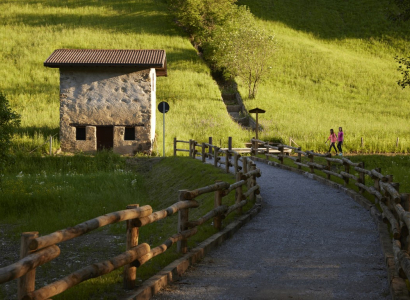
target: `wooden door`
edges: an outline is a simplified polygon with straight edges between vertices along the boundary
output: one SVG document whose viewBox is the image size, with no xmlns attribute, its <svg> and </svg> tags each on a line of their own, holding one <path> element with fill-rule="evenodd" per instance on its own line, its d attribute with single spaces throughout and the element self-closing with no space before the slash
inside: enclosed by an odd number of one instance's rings
<svg viewBox="0 0 410 300">
<path fill-rule="evenodd" d="M 113 126 L 97 126 L 97 150 L 102 150 L 104 149 L 109 150 L 113 148 Z"/>
</svg>

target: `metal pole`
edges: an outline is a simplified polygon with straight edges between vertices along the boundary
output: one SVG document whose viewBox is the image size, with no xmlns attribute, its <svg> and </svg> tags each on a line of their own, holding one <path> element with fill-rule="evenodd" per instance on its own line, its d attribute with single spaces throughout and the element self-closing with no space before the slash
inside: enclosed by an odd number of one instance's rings
<svg viewBox="0 0 410 300">
<path fill-rule="evenodd" d="M 50 134 L 49 144 L 50 142 L 49 149 L 49 154 L 51 157 L 52 153 L 52 137 Z"/>
<path fill-rule="evenodd" d="M 165 157 L 165 102 L 163 102 L 163 157 Z"/>
</svg>

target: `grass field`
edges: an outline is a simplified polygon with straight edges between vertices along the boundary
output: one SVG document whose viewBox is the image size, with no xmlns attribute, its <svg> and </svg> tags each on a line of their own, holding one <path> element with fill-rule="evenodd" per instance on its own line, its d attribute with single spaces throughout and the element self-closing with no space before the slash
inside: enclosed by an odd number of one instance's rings
<svg viewBox="0 0 410 300">
<path fill-rule="evenodd" d="M 212 136 L 219 140 L 227 140 L 228 136 L 233 136 L 236 143 L 244 142 L 248 135 L 244 136 L 238 125 L 231 121 L 221 100 L 220 92 L 206 64 L 200 59 L 185 33 L 175 24 L 164 1 L 144 0 L 122 1 L 39 1 L 9 1 L 0 3 L 0 90 L 4 91 L 13 109 L 22 115 L 22 125 L 15 138 L 16 150 L 26 153 L 43 144 L 48 136 L 58 134 L 59 128 L 59 69 L 50 69 L 43 66 L 43 61 L 57 48 L 130 49 L 165 49 L 167 53 L 168 69 L 168 77 L 157 78 L 157 102 L 166 101 L 170 103 L 171 109 L 166 118 L 167 152 L 171 153 L 172 140 L 174 136 L 184 139 L 196 138 L 197 140 Z M 162 116 L 158 115 L 157 129 L 157 145 L 162 149 Z M 56 138 L 53 148 L 59 149 L 59 142 Z M 46 145 L 37 152 L 46 152 Z"/>
<path fill-rule="evenodd" d="M 313 2 L 297 0 L 290 5 L 288 1 L 280 0 L 239 0 L 239 4 L 247 5 L 258 18 L 261 25 L 277 36 L 278 48 L 274 69 L 267 81 L 261 86 L 256 100 L 246 100 L 247 108 L 259 107 L 268 111 L 259 118 L 265 130 L 262 136 L 267 139 L 273 136 L 281 136 L 286 142 L 291 137 L 304 148 L 326 151 L 324 142 L 329 135 L 329 128 L 337 129 L 340 125 L 344 128 L 346 149 L 353 152 L 371 153 L 384 152 L 410 152 L 409 114 L 410 104 L 410 93 L 408 89 L 402 90 L 396 83 L 400 76 L 393 56 L 408 56 L 410 52 L 410 23 L 395 23 L 387 20 L 390 7 L 389 0 L 375 1 L 317 1 Z M 246 96 L 246 87 L 241 86 L 241 93 Z M 361 136 L 364 140 L 364 147 L 361 146 Z M 396 148 L 396 138 L 399 137 L 399 144 Z"/>
<path fill-rule="evenodd" d="M 389 1 L 360 1 L 345 3 L 338 1 L 321 1 L 310 4 L 298 0 L 291 9 L 286 1 L 261 0 L 257 1 L 239 0 L 239 4 L 248 5 L 264 27 L 276 36 L 278 43 L 277 57 L 270 77 L 260 88 L 256 100 L 244 100 L 248 108 L 261 107 L 268 112 L 260 118 L 264 129 L 261 138 L 282 137 L 286 142 L 290 136 L 301 146 L 325 152 L 324 143 L 330 128 L 345 127 L 346 150 L 365 153 L 390 152 L 410 152 L 410 134 L 407 128 L 409 122 L 410 92 L 403 90 L 395 83 L 399 77 L 393 56 L 409 54 L 409 26 L 405 23 L 394 23 L 387 20 Z M 144 0 L 122 1 L 56 1 L 40 0 L 31 2 L 9 1 L 0 3 L 0 78 L 0 89 L 5 92 L 13 107 L 22 117 L 22 125 L 15 137 L 15 151 L 26 153 L 44 144 L 48 135 L 57 135 L 53 145 L 54 150 L 59 149 L 59 79 L 58 70 L 45 68 L 42 63 L 56 48 L 143 49 L 165 49 L 167 53 L 169 77 L 157 79 L 157 101 L 169 101 L 171 109 L 166 118 L 166 153 L 171 154 L 172 138 L 204 140 L 209 136 L 225 144 L 228 136 L 233 136 L 234 146 L 241 146 L 252 134 L 242 129 L 230 119 L 220 98 L 220 92 L 206 65 L 198 56 L 187 36 L 174 22 L 165 1 Z M 156 153 L 162 153 L 162 116 L 157 113 L 157 132 Z M 35 151 L 42 153 L 47 152 L 47 144 Z M 246 95 L 246 88 L 240 84 L 241 95 Z M 397 136 L 400 144 L 396 148 Z"/>
<path fill-rule="evenodd" d="M 94 157 L 80 155 L 72 157 L 21 157 L 15 165 L 7 170 L 3 176 L 3 185 L 0 204 L 0 230 L 7 228 L 6 236 L 9 242 L 15 245 L 14 253 L 18 255 L 19 247 L 18 239 L 21 233 L 27 231 L 37 231 L 43 235 L 78 224 L 106 213 L 125 209 L 128 204 L 152 205 L 154 211 L 166 208 L 178 201 L 178 190 L 186 189 L 190 190 L 213 184 L 217 180 L 234 183 L 233 175 L 225 173 L 220 169 L 186 157 L 168 158 L 133 158 L 126 164 L 126 159 L 107 152 L 103 152 Z M 92 241 L 91 245 L 76 239 L 61 244 L 61 256 L 56 264 L 48 264 L 38 270 L 39 288 L 46 282 L 50 282 L 87 265 L 86 261 L 94 258 L 96 263 L 115 256 L 125 251 L 125 224 L 122 222 L 97 231 L 88 238 Z M 52 299 L 117 299 L 119 292 L 123 291 L 121 269 L 105 276 L 90 280 Z M 177 214 L 164 220 L 143 227 L 140 231 L 139 242 L 150 244 L 152 248 L 160 245 L 170 236 L 177 233 Z M 164 254 L 157 257 L 138 270 L 139 283 L 152 275 L 180 256 L 173 247 Z M 215 196 L 211 193 L 197 197 L 200 207 L 190 210 L 190 220 L 196 220 L 213 208 Z M 189 239 L 189 248 L 193 247 L 216 232 L 210 221 L 199 228 L 198 234 Z M 0 297 L 7 299 L 15 290 L 15 280 L 12 289 L 8 289 L 11 294 L 6 293 L 4 285 L 0 285 Z M 224 205 L 232 205 L 235 201 L 233 192 L 223 199 Z M 4 267 L 4 260 L 13 254 L 2 250 L 0 266 Z M 235 216 L 234 212 L 222 222 L 227 225 Z"/>
</svg>

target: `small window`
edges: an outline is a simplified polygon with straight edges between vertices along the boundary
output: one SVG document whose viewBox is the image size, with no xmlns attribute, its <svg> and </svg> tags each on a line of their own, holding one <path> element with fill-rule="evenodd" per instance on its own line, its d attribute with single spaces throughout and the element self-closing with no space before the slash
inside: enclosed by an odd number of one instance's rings
<svg viewBox="0 0 410 300">
<path fill-rule="evenodd" d="M 76 127 L 76 140 L 86 140 L 86 128 L 84 127 Z"/>
<path fill-rule="evenodd" d="M 135 140 L 135 127 L 126 127 L 125 130 L 124 136 L 124 140 Z"/>
</svg>

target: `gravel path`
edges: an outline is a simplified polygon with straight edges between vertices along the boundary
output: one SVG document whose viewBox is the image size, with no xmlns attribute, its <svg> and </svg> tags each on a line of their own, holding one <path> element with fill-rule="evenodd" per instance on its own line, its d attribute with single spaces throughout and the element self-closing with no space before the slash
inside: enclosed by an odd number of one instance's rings
<svg viewBox="0 0 410 300">
<path fill-rule="evenodd" d="M 378 231 L 369 213 L 352 199 L 344 193 L 298 174 L 259 163 L 256 166 L 262 170 L 262 176 L 256 180 L 260 186 L 264 204 L 261 212 L 230 239 L 185 274 L 183 278 L 160 293 L 154 299 L 365 299 L 390 299 L 387 274 L 378 237 Z"/>
</svg>

